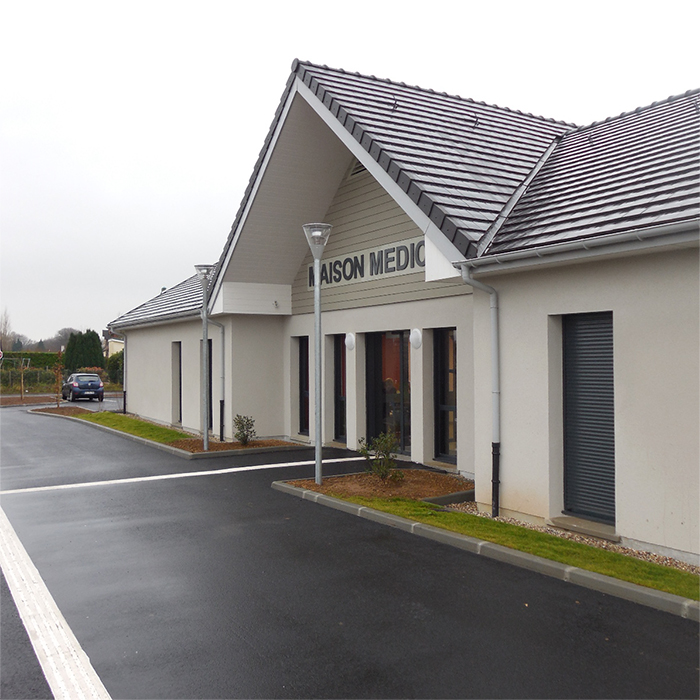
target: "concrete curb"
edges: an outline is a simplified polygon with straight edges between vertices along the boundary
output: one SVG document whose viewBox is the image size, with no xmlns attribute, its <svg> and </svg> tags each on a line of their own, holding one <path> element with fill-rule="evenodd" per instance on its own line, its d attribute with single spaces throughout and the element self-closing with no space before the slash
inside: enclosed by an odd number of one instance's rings
<svg viewBox="0 0 700 700">
<path fill-rule="evenodd" d="M 700 623 L 700 602 L 648 588 L 509 548 L 493 543 L 428 525 L 331 497 L 317 492 L 295 487 L 284 481 L 276 481 L 271 484 L 273 489 L 375 522 L 393 527 L 444 544 L 574 584 L 695 621 Z"/>
<path fill-rule="evenodd" d="M 114 434 L 131 440 L 172 454 L 187 460 L 196 460 L 228 457 L 243 454 L 249 455 L 276 452 L 294 451 L 308 449 L 308 446 L 301 445 L 297 446 L 288 446 L 253 448 L 242 450 L 223 450 L 198 453 L 193 453 L 161 443 L 156 442 L 102 425 L 71 416 L 52 413 L 46 413 L 38 412 L 32 409 L 27 409 L 29 413 L 41 416 L 46 416 L 79 422 L 84 425 Z"/>
</svg>

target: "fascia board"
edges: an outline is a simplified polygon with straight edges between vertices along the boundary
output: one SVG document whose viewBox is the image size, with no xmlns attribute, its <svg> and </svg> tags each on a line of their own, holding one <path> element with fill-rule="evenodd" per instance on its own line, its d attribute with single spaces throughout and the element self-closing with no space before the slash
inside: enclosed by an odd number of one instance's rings
<svg viewBox="0 0 700 700">
<path fill-rule="evenodd" d="M 451 261 L 466 259 L 419 207 L 411 199 L 376 161 L 332 114 L 323 104 L 321 100 L 297 77 L 291 91 L 301 96 L 354 156 L 370 173 L 424 234 L 434 246 L 433 250 L 438 251 L 448 263 L 447 267 L 437 264 L 431 267 L 436 270 L 442 270 L 448 277 L 459 276 L 459 271 L 446 273 Z M 430 266 L 426 259 L 426 278 L 428 278 L 427 270 Z M 426 245 L 426 256 L 432 248 Z"/>
<path fill-rule="evenodd" d="M 550 266 L 606 257 L 616 257 L 666 248 L 696 247 L 700 241 L 700 227 L 696 221 L 683 224 L 611 235 L 570 243 L 562 243 L 531 250 L 491 255 L 466 261 L 477 275 L 520 270 L 547 265 Z"/>
<path fill-rule="evenodd" d="M 174 314 L 169 316 L 165 316 L 152 320 L 145 320 L 142 322 L 135 322 L 127 324 L 120 324 L 116 325 L 108 324 L 108 328 L 121 334 L 131 330 L 148 328 L 158 326 L 201 319 L 201 311 L 195 311 L 182 314 Z"/>
<path fill-rule="evenodd" d="M 248 197 L 245 208 L 238 221 L 238 225 L 232 239 L 228 245 L 228 249 L 224 260 L 209 298 L 208 309 L 214 308 L 220 295 L 223 281 L 230 261 L 256 197 L 259 188 L 287 117 L 297 91 L 297 87 L 300 81 L 296 78 L 287 96 L 284 107 L 275 127 L 274 132 L 268 144 L 266 153 L 256 175 L 255 181 Z"/>
</svg>

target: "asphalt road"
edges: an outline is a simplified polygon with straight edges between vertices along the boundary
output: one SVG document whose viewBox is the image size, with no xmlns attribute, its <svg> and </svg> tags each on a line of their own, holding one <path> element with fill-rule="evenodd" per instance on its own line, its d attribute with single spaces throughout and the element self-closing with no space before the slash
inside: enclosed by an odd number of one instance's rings
<svg viewBox="0 0 700 700">
<path fill-rule="evenodd" d="M 184 474 L 274 462 L 313 461 L 313 451 L 188 461 L 79 423 L 8 408 L 1 411 L 2 451 L 0 482 L 3 509 L 112 698 L 440 698 L 699 697 L 699 648 L 697 623 L 458 550 L 272 490 L 272 480 L 312 476 L 313 464 L 195 476 Z M 3 640 L 1 697 L 45 697 L 39 684 L 24 695 L 11 696 L 8 678 L 36 678 L 37 666 L 14 620 L 11 637 Z M 357 470 L 357 464 L 325 466 L 326 474 Z M 12 608 L 2 587 L 3 626 Z M 124 482 L 133 478 L 171 475 L 182 477 Z M 41 491 L 20 491 L 37 486 L 52 487 Z M 89 483 L 81 488 L 54 488 Z"/>
</svg>

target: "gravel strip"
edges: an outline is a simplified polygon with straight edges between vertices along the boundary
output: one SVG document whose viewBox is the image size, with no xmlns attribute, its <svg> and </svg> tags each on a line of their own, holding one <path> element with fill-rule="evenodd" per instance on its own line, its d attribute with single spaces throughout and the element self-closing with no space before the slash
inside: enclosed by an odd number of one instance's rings
<svg viewBox="0 0 700 700">
<path fill-rule="evenodd" d="M 700 566 L 691 564 L 665 556 L 626 547 L 601 539 L 548 526 L 539 526 L 512 518 L 499 516 L 494 520 L 512 524 L 592 546 L 614 552 L 685 571 L 700 576 Z M 488 512 L 479 512 L 475 502 L 468 502 L 445 506 L 450 510 L 468 513 L 482 517 L 492 518 Z"/>
</svg>

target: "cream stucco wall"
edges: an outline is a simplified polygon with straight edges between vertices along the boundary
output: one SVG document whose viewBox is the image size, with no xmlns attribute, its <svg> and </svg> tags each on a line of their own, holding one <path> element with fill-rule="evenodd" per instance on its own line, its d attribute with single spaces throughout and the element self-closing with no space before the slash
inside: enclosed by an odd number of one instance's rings
<svg viewBox="0 0 700 700">
<path fill-rule="evenodd" d="M 182 428 L 199 432 L 199 408 L 201 321 L 191 321 L 126 331 L 126 367 L 125 388 L 127 392 L 127 411 L 168 425 L 172 423 L 173 385 L 172 342 L 181 342 L 182 357 Z M 217 343 L 213 341 L 214 377 L 219 364 L 219 354 Z M 219 332 L 211 335 L 216 338 Z"/>
<path fill-rule="evenodd" d="M 546 518 L 560 515 L 563 505 L 561 315 L 602 311 L 613 311 L 616 465 L 616 532 L 631 541 L 654 545 L 659 550 L 699 553 L 698 504 L 700 500 L 699 465 L 699 300 L 697 248 L 482 277 L 499 291 L 500 303 L 502 428 L 501 466 L 501 506 L 505 510 Z M 490 504 L 491 438 L 490 359 L 488 343 L 481 341 L 475 347 L 476 450 L 477 502 Z M 489 296 L 475 292 L 475 336 L 485 339 L 489 335 Z"/>
<path fill-rule="evenodd" d="M 225 357 L 223 393 L 225 399 L 224 434 L 226 439 L 233 439 L 233 417 L 238 413 L 255 417 L 258 436 L 284 435 L 284 405 L 282 400 L 284 375 L 282 357 L 284 319 L 273 316 L 234 315 L 217 317 L 213 319 L 223 325 L 226 334 L 224 346 Z M 165 424 L 174 424 L 173 407 L 176 391 L 173 364 L 172 343 L 181 342 L 182 372 L 182 429 L 200 433 L 200 353 L 202 325 L 198 320 L 131 330 L 127 332 L 127 364 L 126 383 L 128 411 Z M 208 328 L 212 347 L 212 400 L 213 434 L 219 436 L 219 402 L 222 396 L 221 329 L 212 323 Z"/>
</svg>

